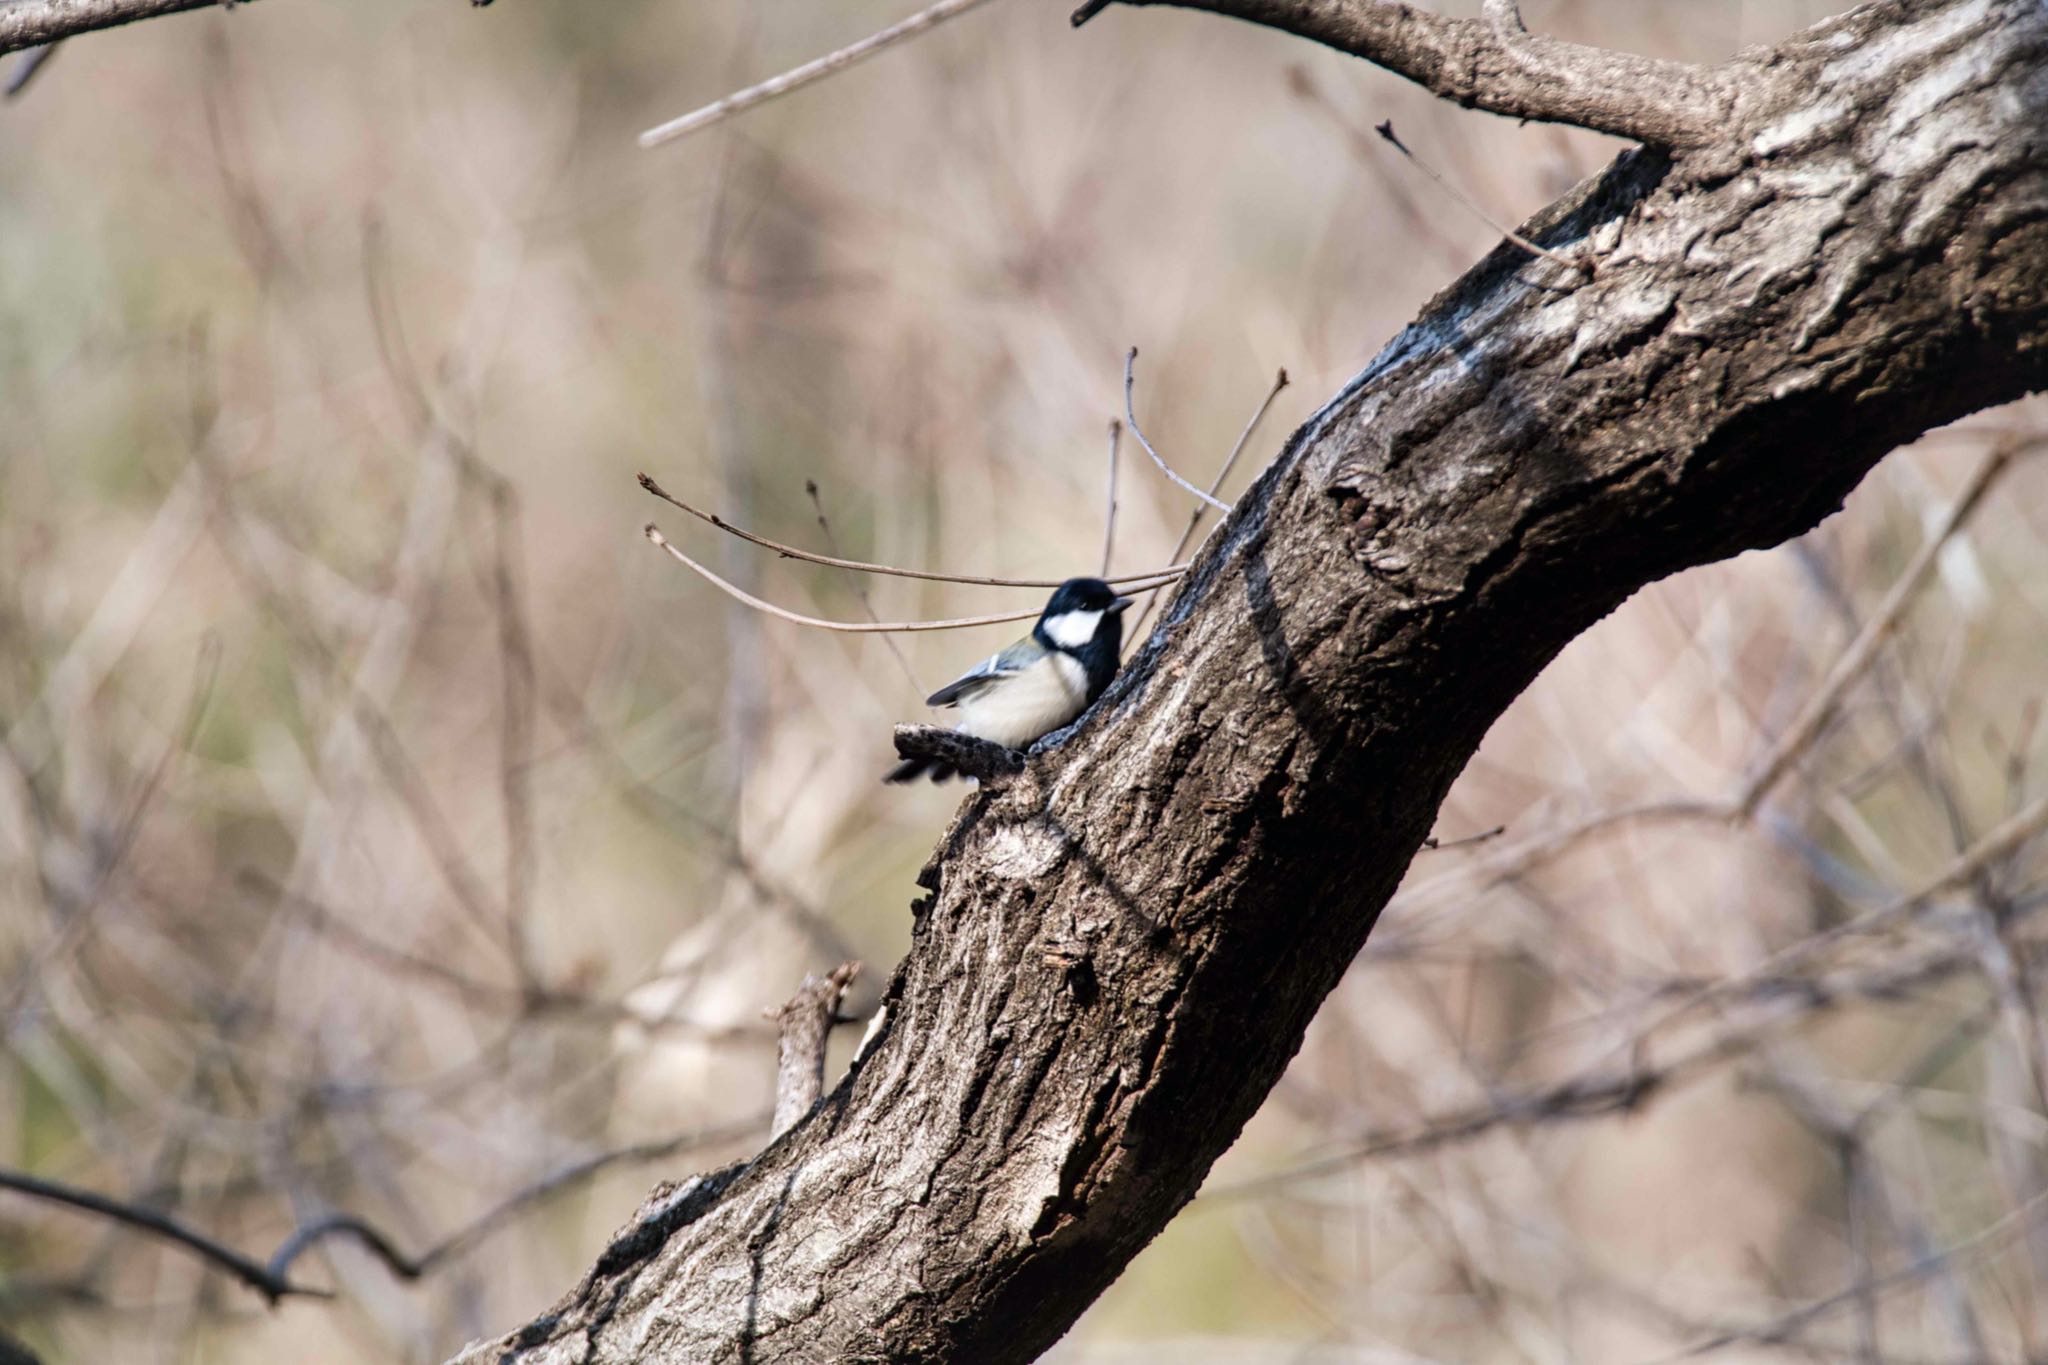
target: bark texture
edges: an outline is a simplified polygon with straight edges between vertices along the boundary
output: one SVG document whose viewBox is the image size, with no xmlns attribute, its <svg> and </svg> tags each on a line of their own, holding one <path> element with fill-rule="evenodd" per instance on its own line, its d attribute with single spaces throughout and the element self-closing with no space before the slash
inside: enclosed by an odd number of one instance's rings
<svg viewBox="0 0 2048 1365">
<path fill-rule="evenodd" d="M 1568 641 L 1654 578 L 1796 535 L 1825 517 L 1885 452 L 1932 426 L 2048 384 L 2048 7 L 2035 0 L 1887 0 L 1728 66 L 1744 92 L 1718 143 L 1681 152 L 1633 151 L 1525 228 L 1534 240 L 1595 255 L 1590 278 L 1504 246 L 1453 286 L 1301 430 L 1221 526 L 1134 663 L 1076 729 L 1041 743 L 1024 772 L 968 799 L 924 873 L 912 950 L 889 984 L 882 1036 L 815 1110 L 756 1159 L 653 1200 L 555 1311 L 462 1357 L 482 1361 L 1028 1361 L 1054 1341 L 1186 1201 L 1268 1092 L 1429 830 L 1440 800 L 1493 721 Z"/>
<path fill-rule="evenodd" d="M 51 44 L 77 34 L 187 10 L 244 3 L 251 0 L 11 0 L 0 8 L 0 53 Z"/>
</svg>

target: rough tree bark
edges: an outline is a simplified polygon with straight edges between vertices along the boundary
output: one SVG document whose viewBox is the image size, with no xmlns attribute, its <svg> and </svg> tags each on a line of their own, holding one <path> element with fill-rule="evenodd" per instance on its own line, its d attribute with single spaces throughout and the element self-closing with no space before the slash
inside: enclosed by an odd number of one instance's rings
<svg viewBox="0 0 2048 1365">
<path fill-rule="evenodd" d="M 250 2 L 250 0 L 11 0 L 0 8 L 0 54 L 57 42 L 82 33 L 189 10 Z"/>
<path fill-rule="evenodd" d="M 1440 800 L 1490 725 L 1567 642 L 1652 579 L 1801 533 L 1829 514 L 1877 459 L 1924 429 L 2048 384 L 2048 10 L 2039 0 L 1885 0 L 1642 96 L 1643 119 L 1565 44 L 1543 48 L 1544 79 L 1530 82 L 1510 6 L 1494 1 L 1485 30 L 1360 0 L 1196 0 L 1357 50 L 1469 102 L 1538 118 L 1606 107 L 1605 125 L 1650 140 L 1525 227 L 1533 239 L 1595 260 L 1589 275 L 1503 247 L 1457 282 L 1293 437 L 1207 546 L 1149 643 L 1077 731 L 1045 743 L 1021 775 L 969 797 L 925 872 L 912 949 L 888 986 L 882 1038 L 810 1115 L 753 1161 L 657 1196 L 556 1309 L 463 1361 L 1028 1361 L 1056 1339 L 1184 1203 L 1272 1086 L 1430 828 Z M 1442 34 L 1510 53 L 1496 100 L 1485 63 L 1403 58 Z"/>
</svg>

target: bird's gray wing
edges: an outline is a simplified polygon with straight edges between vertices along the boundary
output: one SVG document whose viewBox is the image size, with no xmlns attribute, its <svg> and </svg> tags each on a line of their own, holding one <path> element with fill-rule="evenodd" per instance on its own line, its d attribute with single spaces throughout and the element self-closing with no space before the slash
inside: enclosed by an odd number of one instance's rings
<svg viewBox="0 0 2048 1365">
<path fill-rule="evenodd" d="M 927 705 L 934 707 L 952 706 L 1004 678 L 1016 675 L 1043 656 L 1044 649 L 1028 637 L 983 661 L 927 698 Z"/>
</svg>

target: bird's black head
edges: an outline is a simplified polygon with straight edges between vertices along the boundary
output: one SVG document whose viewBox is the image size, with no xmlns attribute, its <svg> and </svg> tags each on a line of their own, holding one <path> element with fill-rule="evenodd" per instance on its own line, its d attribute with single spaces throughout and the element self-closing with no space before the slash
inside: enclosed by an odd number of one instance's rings
<svg viewBox="0 0 2048 1365">
<path fill-rule="evenodd" d="M 1130 598 L 1118 596 L 1106 582 L 1095 578 L 1070 578 L 1054 591 L 1033 632 L 1041 645 L 1067 653 L 1082 662 L 1088 673 L 1090 702 L 1100 695 L 1113 677 L 1120 661 L 1122 634 L 1121 613 L 1132 603 Z"/>
</svg>

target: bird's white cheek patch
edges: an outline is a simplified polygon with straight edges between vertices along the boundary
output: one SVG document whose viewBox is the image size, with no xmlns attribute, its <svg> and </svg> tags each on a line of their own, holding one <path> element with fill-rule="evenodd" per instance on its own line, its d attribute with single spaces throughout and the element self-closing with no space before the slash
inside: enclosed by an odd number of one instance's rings
<svg viewBox="0 0 2048 1365">
<path fill-rule="evenodd" d="M 1070 648 L 1078 648 L 1092 641 L 1103 613 L 1099 611 L 1070 611 L 1050 618 L 1045 623 L 1045 632 L 1056 644 Z"/>
<path fill-rule="evenodd" d="M 1035 826 L 1007 825 L 996 831 L 987 844 L 985 869 L 994 877 L 1017 881 L 1039 881 L 1054 868 L 1065 851 L 1067 841 L 1064 836 Z"/>
</svg>

